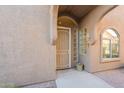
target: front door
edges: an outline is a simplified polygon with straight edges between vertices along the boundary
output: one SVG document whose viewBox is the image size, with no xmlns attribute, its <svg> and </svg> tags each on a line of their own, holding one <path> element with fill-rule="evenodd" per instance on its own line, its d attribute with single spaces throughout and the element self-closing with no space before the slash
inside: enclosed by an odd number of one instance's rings
<svg viewBox="0 0 124 93">
<path fill-rule="evenodd" d="M 71 66 L 71 29 L 66 27 L 59 27 L 57 28 L 58 36 L 56 47 L 56 51 L 57 51 L 56 55 L 56 59 L 57 65 L 56 63 L 57 69 L 64 69 L 72 67 Z"/>
</svg>

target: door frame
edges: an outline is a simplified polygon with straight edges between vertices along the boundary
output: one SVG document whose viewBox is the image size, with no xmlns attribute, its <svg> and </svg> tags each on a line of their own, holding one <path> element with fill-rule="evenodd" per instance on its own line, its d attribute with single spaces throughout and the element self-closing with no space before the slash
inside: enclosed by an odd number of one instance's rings
<svg viewBox="0 0 124 93">
<path fill-rule="evenodd" d="M 71 68 L 71 28 L 70 27 L 58 26 L 57 25 L 57 29 L 64 29 L 65 29 L 69 31 L 69 48 L 68 52 L 69 56 L 69 68 Z M 58 30 L 57 30 L 57 34 L 58 34 Z"/>
</svg>

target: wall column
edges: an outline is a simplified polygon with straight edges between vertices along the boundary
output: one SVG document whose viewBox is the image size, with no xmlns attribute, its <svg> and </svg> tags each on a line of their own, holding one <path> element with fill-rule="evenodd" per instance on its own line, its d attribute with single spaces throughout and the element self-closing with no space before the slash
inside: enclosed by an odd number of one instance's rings
<svg viewBox="0 0 124 93">
<path fill-rule="evenodd" d="M 50 9 L 50 41 L 51 45 L 55 45 L 56 44 L 57 34 L 57 23 L 58 11 L 58 7 L 60 6 L 55 5 L 53 6 L 51 6 Z"/>
</svg>

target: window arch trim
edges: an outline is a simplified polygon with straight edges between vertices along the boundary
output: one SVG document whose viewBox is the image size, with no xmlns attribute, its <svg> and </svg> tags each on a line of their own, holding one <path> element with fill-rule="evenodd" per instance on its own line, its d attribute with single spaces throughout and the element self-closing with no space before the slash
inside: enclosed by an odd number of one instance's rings
<svg viewBox="0 0 124 93">
<path fill-rule="evenodd" d="M 117 30 L 113 28 L 107 28 L 103 30 L 100 34 L 100 50 L 101 54 L 100 52 L 101 56 L 100 55 L 101 62 L 107 62 L 116 61 L 120 60 L 120 36 Z M 118 57 L 112 57 L 113 54 L 112 53 L 112 44 L 113 44 L 111 39 L 105 38 L 103 38 L 103 35 L 105 32 L 106 31 L 109 29 L 113 30 L 116 34 L 118 39 L 117 43 L 118 42 L 117 48 L 118 46 L 118 53 L 117 51 Z M 110 52 L 110 57 L 108 58 L 104 58 L 103 55 L 104 55 L 103 52 L 103 40 L 109 40 L 110 42 L 110 47 L 111 49 L 109 50 Z"/>
</svg>

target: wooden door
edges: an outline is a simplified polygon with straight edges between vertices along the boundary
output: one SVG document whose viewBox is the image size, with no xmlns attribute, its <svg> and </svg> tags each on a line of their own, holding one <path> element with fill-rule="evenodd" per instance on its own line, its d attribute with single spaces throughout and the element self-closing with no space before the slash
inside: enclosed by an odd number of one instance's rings
<svg viewBox="0 0 124 93">
<path fill-rule="evenodd" d="M 70 28 L 62 27 L 58 27 L 58 32 L 57 30 L 58 34 L 58 37 L 56 47 L 56 53 L 57 51 L 56 55 L 56 59 L 57 65 L 56 63 L 57 69 L 61 69 L 70 68 L 71 66 L 71 29 Z"/>
</svg>

